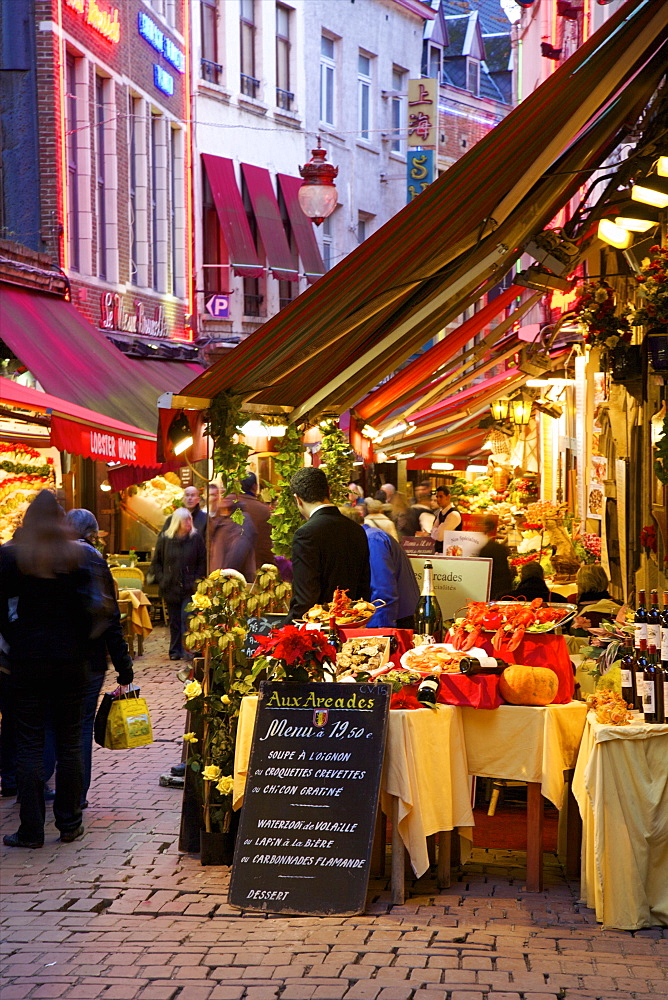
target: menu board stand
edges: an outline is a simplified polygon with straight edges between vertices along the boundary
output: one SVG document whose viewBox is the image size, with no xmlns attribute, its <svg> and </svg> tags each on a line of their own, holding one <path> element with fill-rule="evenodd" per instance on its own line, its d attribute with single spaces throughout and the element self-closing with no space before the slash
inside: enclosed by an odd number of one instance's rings
<svg viewBox="0 0 668 1000">
<path fill-rule="evenodd" d="M 391 685 L 371 684 L 262 682 L 261 686 L 229 892 L 229 904 L 244 910 L 309 915 L 352 915 L 364 913 L 387 730 Z"/>
</svg>

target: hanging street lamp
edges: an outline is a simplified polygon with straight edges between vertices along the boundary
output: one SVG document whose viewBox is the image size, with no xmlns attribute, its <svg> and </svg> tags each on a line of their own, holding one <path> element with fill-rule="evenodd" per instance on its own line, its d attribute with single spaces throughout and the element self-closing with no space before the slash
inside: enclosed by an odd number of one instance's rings
<svg viewBox="0 0 668 1000">
<path fill-rule="evenodd" d="M 510 401 L 509 397 L 500 397 L 492 402 L 490 409 L 493 419 L 498 422 L 503 422 L 508 418 Z"/>
<path fill-rule="evenodd" d="M 337 190 L 333 180 L 338 174 L 338 167 L 326 162 L 326 151 L 322 149 L 319 135 L 317 148 L 312 150 L 312 159 L 303 166 L 298 167 L 300 174 L 304 179 L 298 191 L 298 198 L 300 206 L 305 215 L 311 219 L 315 225 L 320 225 L 324 219 L 330 216 L 336 207 L 338 199 Z"/>
</svg>

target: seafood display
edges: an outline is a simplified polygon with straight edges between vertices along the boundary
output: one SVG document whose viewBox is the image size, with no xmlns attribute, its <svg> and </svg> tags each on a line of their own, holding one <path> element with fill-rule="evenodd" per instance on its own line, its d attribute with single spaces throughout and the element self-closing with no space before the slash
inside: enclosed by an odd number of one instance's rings
<svg viewBox="0 0 668 1000">
<path fill-rule="evenodd" d="M 407 651 L 401 657 L 402 668 L 422 674 L 459 673 L 459 663 L 464 654 L 455 650 L 448 644 L 424 644 Z"/>
<path fill-rule="evenodd" d="M 362 600 L 352 601 L 347 594 L 347 590 L 335 589 L 332 602 L 324 605 L 316 604 L 304 615 L 304 622 L 311 624 L 318 624 L 327 625 L 333 616 L 337 626 L 353 625 L 367 621 L 379 608 L 384 606 L 385 602 L 377 600 L 373 603 Z"/>
<path fill-rule="evenodd" d="M 602 689 L 585 697 L 588 709 L 595 712 L 596 721 L 603 724 L 619 726 L 628 725 L 633 721 L 633 717 L 626 702 L 619 693 L 611 689 Z"/>
<path fill-rule="evenodd" d="M 483 639 L 485 633 L 493 633 L 492 644 L 495 650 L 499 650 L 505 645 L 510 652 L 518 647 L 526 633 L 547 633 L 564 624 L 574 616 L 577 609 L 575 605 L 565 604 L 551 605 L 544 602 L 541 597 L 529 603 L 512 601 L 491 603 L 483 602 L 468 602 L 466 616 L 456 618 L 450 634 L 451 642 L 455 649 L 462 651 L 469 651 Z"/>
<path fill-rule="evenodd" d="M 354 637 L 343 643 L 341 650 L 337 655 L 336 660 L 337 673 L 340 679 L 347 674 L 356 675 L 361 672 L 372 677 L 384 671 L 388 662 L 389 654 L 390 640 L 388 636 L 369 636 L 367 637 Z"/>
</svg>

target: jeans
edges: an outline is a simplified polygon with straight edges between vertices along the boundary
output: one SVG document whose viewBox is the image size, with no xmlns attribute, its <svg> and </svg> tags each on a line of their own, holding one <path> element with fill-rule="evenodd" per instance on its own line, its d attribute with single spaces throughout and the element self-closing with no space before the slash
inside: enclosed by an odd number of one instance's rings
<svg viewBox="0 0 668 1000">
<path fill-rule="evenodd" d="M 185 611 L 186 606 L 191 602 L 191 597 L 187 597 L 176 603 L 170 603 L 166 602 L 169 620 L 170 634 L 170 640 L 169 655 L 173 658 L 183 658 L 185 651 L 183 644 L 183 638 L 188 630 L 188 616 Z"/>
<path fill-rule="evenodd" d="M 45 817 L 44 784 L 44 760 L 45 728 L 48 718 L 52 721 L 56 752 L 56 793 L 53 807 L 56 826 L 61 833 L 70 833 L 78 829 L 82 820 L 81 808 L 83 781 L 81 749 L 82 721 L 87 670 L 84 661 L 25 660 L 12 662 L 12 675 L 15 697 L 17 744 L 17 783 L 20 802 L 20 824 L 18 833 L 21 840 L 29 842 L 43 842 Z"/>
</svg>

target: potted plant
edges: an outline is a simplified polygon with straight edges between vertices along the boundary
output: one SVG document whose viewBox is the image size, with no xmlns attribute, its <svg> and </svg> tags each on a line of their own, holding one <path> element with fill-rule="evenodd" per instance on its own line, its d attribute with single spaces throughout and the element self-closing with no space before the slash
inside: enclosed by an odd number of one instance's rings
<svg viewBox="0 0 668 1000">
<path fill-rule="evenodd" d="M 668 370 L 668 247 L 656 245 L 650 248 L 650 257 L 643 259 L 640 271 L 636 276 L 641 304 L 631 315 L 631 323 L 636 326 L 644 325 L 647 330 L 646 336 L 650 361 L 656 371 Z"/>
<path fill-rule="evenodd" d="M 621 381 L 640 375 L 638 351 L 632 349 L 631 340 L 632 334 L 630 324 L 626 315 L 617 316 L 614 290 L 607 282 L 601 280 L 597 283 L 586 283 L 579 289 L 574 311 L 583 333 L 583 337 L 587 345 L 600 348 L 602 369 L 611 371 L 613 379 Z"/>
<path fill-rule="evenodd" d="M 334 662 L 337 651 L 329 644 L 326 635 L 320 631 L 301 626 L 288 625 L 280 629 L 274 629 L 269 636 L 256 636 L 257 648 L 255 652 L 255 662 L 252 673 L 253 680 L 265 669 L 270 679 L 299 683 L 325 680 L 324 667 L 325 663 Z"/>
</svg>

